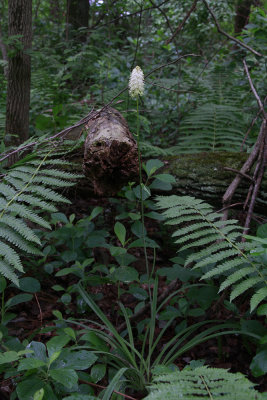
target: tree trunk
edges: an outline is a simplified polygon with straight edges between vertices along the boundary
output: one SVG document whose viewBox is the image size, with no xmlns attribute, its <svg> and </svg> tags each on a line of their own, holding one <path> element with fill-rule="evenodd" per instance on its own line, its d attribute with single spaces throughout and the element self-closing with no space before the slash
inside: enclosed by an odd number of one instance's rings
<svg viewBox="0 0 267 400">
<path fill-rule="evenodd" d="M 74 31 L 76 31 L 76 35 L 75 36 L 78 40 L 83 41 L 85 41 L 87 36 L 87 32 L 78 32 L 79 28 L 88 28 L 89 12 L 89 1 L 87 0 L 67 0 L 67 33 L 68 33 L 67 37 L 69 38 L 69 28 L 68 30 L 69 25 L 71 26 Z"/>
<path fill-rule="evenodd" d="M 240 33 L 248 22 L 249 22 L 250 9 L 252 4 L 253 4 L 253 0 L 237 0 L 236 5 L 235 23 L 234 30 L 236 34 Z"/>
<path fill-rule="evenodd" d="M 6 143 L 9 145 L 17 145 L 26 140 L 29 135 L 29 117 L 30 95 L 31 65 L 31 60 L 30 55 L 26 52 L 31 48 L 32 38 L 32 0 L 9 0 L 8 9 L 8 29 L 9 39 L 13 36 L 19 35 L 9 47 L 8 81 L 7 94 L 6 117 Z"/>
</svg>

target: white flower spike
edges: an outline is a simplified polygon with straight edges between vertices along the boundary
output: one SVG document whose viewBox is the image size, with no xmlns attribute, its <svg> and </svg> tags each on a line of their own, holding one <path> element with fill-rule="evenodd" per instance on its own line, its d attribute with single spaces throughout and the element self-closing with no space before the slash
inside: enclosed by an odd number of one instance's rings
<svg viewBox="0 0 267 400">
<path fill-rule="evenodd" d="M 144 75 L 142 69 L 138 66 L 136 66 L 133 70 L 130 77 L 129 84 L 129 92 L 131 97 L 134 98 L 141 96 L 144 94 Z"/>
</svg>

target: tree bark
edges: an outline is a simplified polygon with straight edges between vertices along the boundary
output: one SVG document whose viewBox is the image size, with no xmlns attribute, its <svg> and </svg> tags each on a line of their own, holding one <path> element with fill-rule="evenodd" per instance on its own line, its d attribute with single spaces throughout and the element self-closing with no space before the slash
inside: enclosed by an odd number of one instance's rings
<svg viewBox="0 0 267 400">
<path fill-rule="evenodd" d="M 234 28 L 235 33 L 238 34 L 242 31 L 245 26 L 249 21 L 250 11 L 252 3 L 253 5 L 253 0 L 237 0 L 236 5 L 235 21 Z"/>
<path fill-rule="evenodd" d="M 13 36 L 20 35 L 15 43 L 9 47 L 8 80 L 6 114 L 6 144 L 11 145 L 17 145 L 26 140 L 29 135 L 29 117 L 30 95 L 31 67 L 31 60 L 30 55 L 26 52 L 31 48 L 32 38 L 32 0 L 9 0 L 8 9 L 8 30 L 9 38 Z"/>
<path fill-rule="evenodd" d="M 87 36 L 87 32 L 78 32 L 79 28 L 84 28 L 82 27 L 88 28 L 89 12 L 89 1 L 87 0 L 67 0 L 67 38 L 69 38 L 69 31 L 68 26 L 71 25 L 71 26 L 76 33 L 75 37 L 79 40 L 81 41 L 85 41 Z"/>
</svg>

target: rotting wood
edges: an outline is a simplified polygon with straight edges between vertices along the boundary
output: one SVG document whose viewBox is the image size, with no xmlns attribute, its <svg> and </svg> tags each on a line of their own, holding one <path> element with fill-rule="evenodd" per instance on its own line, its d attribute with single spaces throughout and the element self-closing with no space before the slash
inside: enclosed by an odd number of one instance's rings
<svg viewBox="0 0 267 400">
<path fill-rule="evenodd" d="M 92 116 L 87 123 L 82 125 L 77 129 L 70 131 L 67 136 L 68 139 L 77 139 L 81 134 L 85 130 L 86 138 L 84 148 L 83 160 L 82 162 L 84 175 L 90 182 L 89 186 L 93 188 L 95 194 L 99 196 L 113 196 L 126 184 L 130 181 L 138 179 L 138 155 L 136 142 L 130 132 L 126 121 L 118 111 L 109 107 L 95 113 L 95 116 Z"/>
</svg>

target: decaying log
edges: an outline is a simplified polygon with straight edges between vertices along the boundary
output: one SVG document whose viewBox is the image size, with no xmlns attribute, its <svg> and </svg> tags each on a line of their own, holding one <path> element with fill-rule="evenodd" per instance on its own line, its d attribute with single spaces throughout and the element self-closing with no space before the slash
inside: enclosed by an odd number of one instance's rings
<svg viewBox="0 0 267 400">
<path fill-rule="evenodd" d="M 82 166 L 85 177 L 77 184 L 77 189 L 82 195 L 89 196 L 96 194 L 107 197 L 116 195 L 122 186 L 131 181 L 138 181 L 137 147 L 125 120 L 118 111 L 109 108 L 100 112 L 93 113 L 91 118 L 83 125 L 68 134 L 68 138 L 78 138 L 84 129 L 87 136 L 83 152 L 84 158 L 80 155 L 75 159 L 76 163 Z M 171 193 L 179 195 L 190 195 L 210 203 L 217 209 L 223 208 L 222 198 L 227 188 L 248 157 L 247 153 L 219 152 L 208 152 L 193 154 L 183 154 L 164 158 L 165 166 L 162 171 L 174 175 L 176 182 Z M 242 174 L 240 184 L 235 192 L 230 205 L 239 203 L 237 208 L 241 209 L 245 201 L 249 187 L 253 178 L 253 171 L 250 175 Z M 255 211 L 267 216 L 267 173 L 265 172 L 257 199 Z"/>
<path fill-rule="evenodd" d="M 184 154 L 169 158 L 166 166 L 163 172 L 168 172 L 174 175 L 176 179 L 176 183 L 173 188 L 173 193 L 179 195 L 191 195 L 197 198 L 200 198 L 213 205 L 218 209 L 223 208 L 222 199 L 226 190 L 236 174 L 241 168 L 249 155 L 245 153 L 221 152 L 206 152 L 208 153 Z M 267 172 L 265 172 L 257 198 L 255 211 L 267 216 Z M 241 208 L 246 199 L 247 194 L 251 181 L 251 177 L 242 176 L 241 182 L 233 196 L 232 203 L 240 203 L 238 208 Z"/>
<path fill-rule="evenodd" d="M 130 181 L 138 179 L 138 155 L 136 142 L 128 128 L 127 122 L 119 112 L 112 108 L 106 108 L 100 112 L 96 112 L 88 122 L 77 130 L 68 134 L 68 138 L 75 138 L 80 134 L 82 130 L 86 130 L 86 138 L 84 147 L 83 168 L 83 172 L 93 186 L 95 194 L 102 196 L 109 196 L 116 195 L 119 189 Z"/>
</svg>

